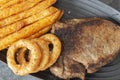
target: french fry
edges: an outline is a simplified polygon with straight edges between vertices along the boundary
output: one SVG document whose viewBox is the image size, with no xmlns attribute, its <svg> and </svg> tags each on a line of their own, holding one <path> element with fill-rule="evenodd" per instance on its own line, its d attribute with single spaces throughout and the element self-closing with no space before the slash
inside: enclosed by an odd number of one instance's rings
<svg viewBox="0 0 120 80">
<path fill-rule="evenodd" d="M 7 8 L 3 9 L 0 10 L 0 20 L 10 16 L 18 13 L 33 7 L 34 6 L 41 1 L 43 0 L 26 0 L 25 2 L 18 4 L 15 5 Z"/>
<path fill-rule="evenodd" d="M 37 38 L 43 35 L 48 32 L 51 28 L 51 26 L 48 26 L 38 32 L 34 34 L 27 38 L 30 39 Z M 64 12 L 65 11 L 61 11 L 61 13 L 58 18 L 58 20 L 61 18 Z"/>
<path fill-rule="evenodd" d="M 0 7 L 4 5 L 6 3 L 10 1 L 11 0 L 0 0 Z"/>
<path fill-rule="evenodd" d="M 16 32 L 10 35 L 8 35 L 8 36 L 1 39 L 0 40 L 0 50 L 7 48 L 8 46 L 17 41 L 21 39 L 27 38 L 28 37 L 33 34 L 34 34 L 47 26 L 52 25 L 58 18 L 61 13 L 61 11 L 57 11 L 56 13 L 52 15 L 38 21 L 32 24 L 27 26 Z"/>
<path fill-rule="evenodd" d="M 64 13 L 64 11 L 62 10 L 60 15 L 59 16 L 58 20 L 60 20 L 62 17 Z"/>
<path fill-rule="evenodd" d="M 30 39 L 37 38 L 48 32 L 51 28 L 51 26 L 48 26 L 44 28 L 38 32 L 37 32 L 26 39 Z"/>
<path fill-rule="evenodd" d="M 41 2 L 34 7 L 30 9 L 27 10 L 15 15 L 11 16 L 0 21 L 0 27 L 2 27 L 10 24 L 22 19 L 24 19 L 30 16 L 40 12 L 45 9 L 49 7 L 57 1 L 55 0 L 45 0 Z"/>
<path fill-rule="evenodd" d="M 6 8 L 15 4 L 18 3 L 25 1 L 27 0 L 8 0 L 10 1 L 0 7 L 0 9 Z M 3 1 L 5 0 L 1 0 Z"/>
<path fill-rule="evenodd" d="M 58 12 L 57 8 L 53 7 L 51 7 L 47 8 L 46 10 L 44 10 L 37 14 L 33 15 L 32 16 L 17 22 L 11 25 L 5 26 L 7 27 L 0 28 L 0 38 L 2 38 L 6 36 L 19 30 L 27 25 L 31 24 L 41 19 L 51 15 L 55 13 L 57 10 Z"/>
</svg>

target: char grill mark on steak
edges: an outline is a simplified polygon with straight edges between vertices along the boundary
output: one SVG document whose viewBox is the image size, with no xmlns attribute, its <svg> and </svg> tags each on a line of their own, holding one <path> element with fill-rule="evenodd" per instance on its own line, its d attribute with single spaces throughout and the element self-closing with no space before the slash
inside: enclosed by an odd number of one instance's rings
<svg viewBox="0 0 120 80">
<path fill-rule="evenodd" d="M 103 19 L 97 18 L 91 18 L 89 19 L 75 19 L 69 20 L 64 23 L 57 22 L 57 23 L 53 25 L 52 30 L 51 32 L 56 34 L 60 39 L 62 41 L 63 47 L 62 55 L 60 56 L 68 57 L 69 59 L 69 60 L 73 60 L 74 62 L 81 63 L 84 65 L 87 70 L 88 73 L 92 73 L 96 71 L 101 67 L 107 64 L 113 60 L 117 54 L 117 53 L 120 49 L 120 27 L 117 25 L 109 21 Z M 66 60 L 66 59 L 64 60 L 68 62 L 70 62 Z M 51 72 L 54 72 L 52 70 L 51 68 Z M 70 76 L 68 75 L 63 75 L 66 76 Z M 52 66 L 55 67 L 56 65 Z M 56 72 L 57 73 L 52 73 L 54 74 L 58 73 Z M 67 65 L 62 65 L 65 66 Z M 70 72 L 73 73 L 75 72 Z M 76 65 L 78 65 L 77 63 Z M 73 75 L 72 77 L 74 77 Z M 80 75 L 79 77 L 81 77 Z M 64 74 L 64 71 L 63 72 Z M 84 71 L 83 72 L 84 74 Z M 62 76 L 61 77 L 62 79 Z"/>
</svg>

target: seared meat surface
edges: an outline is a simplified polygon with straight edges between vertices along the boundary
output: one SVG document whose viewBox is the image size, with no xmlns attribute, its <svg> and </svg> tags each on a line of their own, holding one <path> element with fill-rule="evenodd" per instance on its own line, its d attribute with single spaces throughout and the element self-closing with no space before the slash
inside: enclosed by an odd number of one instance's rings
<svg viewBox="0 0 120 80">
<path fill-rule="evenodd" d="M 56 66 L 51 67 L 51 69 L 50 69 L 52 73 L 59 77 L 60 78 L 67 79 L 75 77 L 78 77 L 82 79 L 83 80 L 84 80 L 85 76 L 85 69 L 83 65 L 71 59 L 69 59 L 69 58 L 65 56 L 61 56 L 55 65 Z"/>
<path fill-rule="evenodd" d="M 85 68 L 87 71 L 87 73 L 93 73 L 97 71 L 101 67 L 109 63 L 113 60 L 120 50 L 120 27 L 110 21 L 98 18 L 91 18 L 87 19 L 75 19 L 69 20 L 64 23 L 58 22 L 57 23 L 53 25 L 52 30 L 51 32 L 56 34 L 60 39 L 62 41 L 63 47 L 62 51 L 61 56 L 63 59 L 59 58 L 58 62 L 52 66 L 50 70 L 51 70 L 52 73 L 61 78 L 67 79 L 68 78 L 78 77 L 84 79 L 85 73 Z M 74 68 L 73 66 L 74 64 Z"/>
</svg>

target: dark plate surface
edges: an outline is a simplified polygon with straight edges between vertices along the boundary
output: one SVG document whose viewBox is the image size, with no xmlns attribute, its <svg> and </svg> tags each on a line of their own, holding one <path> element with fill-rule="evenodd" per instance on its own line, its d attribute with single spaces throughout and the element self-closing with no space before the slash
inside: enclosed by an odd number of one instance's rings
<svg viewBox="0 0 120 80">
<path fill-rule="evenodd" d="M 61 9 L 65 11 L 65 13 L 62 19 L 61 20 L 63 21 L 67 19 L 78 18 L 99 17 L 105 18 L 113 21 L 118 23 L 119 25 L 120 21 L 120 13 L 116 10 L 108 6 L 97 0 L 58 0 L 58 2 L 54 5 Z M 107 65 L 101 68 L 100 70 L 93 74 L 87 74 L 86 77 L 87 80 L 120 80 L 120 53 L 115 59 L 114 61 Z M 31 74 L 34 76 L 41 78 L 45 80 L 61 80 L 59 79 L 50 73 L 49 70 L 45 70 L 47 71 L 37 73 L 35 74 Z M 6 53 L 6 50 L 4 50 L 0 52 L 0 59 L 5 62 L 6 62 L 6 55 L 3 53 Z M 79 79 L 70 79 L 73 80 L 81 80 Z"/>
<path fill-rule="evenodd" d="M 118 22 L 119 25 L 120 21 L 120 13 L 116 10 L 108 6 L 97 0 L 58 0 L 58 1 L 55 6 L 56 6 L 65 11 L 65 13 L 62 19 L 62 21 L 66 20 L 67 19 L 78 18 L 99 17 L 108 19 L 114 21 Z M 97 72 L 93 74 L 87 74 L 86 77 L 87 80 L 120 80 L 120 55 L 118 55 L 114 61 L 107 65 L 103 67 Z M 74 80 L 81 80 L 79 79 L 71 79 Z M 54 78 L 52 79 L 50 80 L 54 80 L 53 79 L 56 80 L 58 80 Z"/>
<path fill-rule="evenodd" d="M 97 17 L 104 18 L 117 22 L 119 25 L 120 23 L 120 12 L 101 2 L 97 0 L 59 0 L 56 5 L 58 7 L 61 9 L 65 10 L 65 13 L 62 19 L 63 21 L 67 19 L 76 18 Z M 120 80 L 120 54 L 119 54 L 114 61 L 107 65 L 101 68 L 100 70 L 93 74 L 87 74 L 86 77 L 87 80 Z M 80 80 L 78 79 L 72 79 L 75 80 Z"/>
</svg>

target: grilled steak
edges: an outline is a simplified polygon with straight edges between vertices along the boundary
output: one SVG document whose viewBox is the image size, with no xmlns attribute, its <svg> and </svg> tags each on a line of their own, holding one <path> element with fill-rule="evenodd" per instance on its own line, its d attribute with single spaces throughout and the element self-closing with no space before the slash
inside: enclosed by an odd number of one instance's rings
<svg viewBox="0 0 120 80">
<path fill-rule="evenodd" d="M 67 79 L 75 77 L 79 77 L 84 80 L 85 76 L 85 69 L 83 65 L 73 60 L 68 58 L 69 57 L 63 56 L 61 56 L 55 65 L 53 67 L 52 66 L 50 70 L 51 70 L 53 74 L 54 74 L 60 78 Z"/>
<path fill-rule="evenodd" d="M 52 30 L 51 32 L 56 34 L 60 39 L 62 41 L 63 47 L 62 51 L 61 56 L 57 62 L 50 68 L 50 71 L 55 75 L 61 78 L 67 79 L 68 78 L 78 77 L 84 79 L 85 73 L 85 68 L 87 71 L 87 73 L 93 73 L 97 71 L 101 67 L 111 62 L 115 57 L 118 53 L 120 49 L 120 27 L 110 21 L 98 18 L 91 18 L 87 19 L 75 19 L 69 20 L 64 23 L 58 22 L 57 23 L 53 25 Z M 62 60 L 61 58 L 62 56 Z"/>
</svg>

